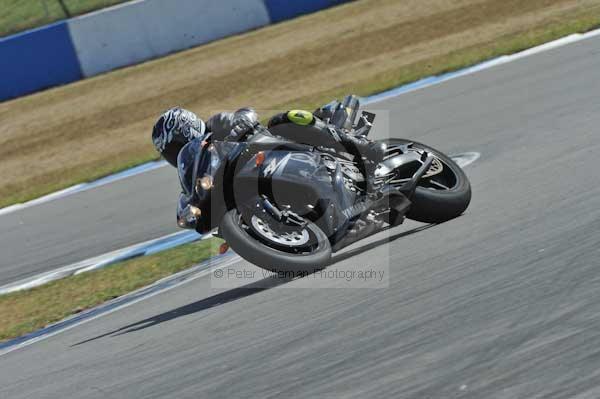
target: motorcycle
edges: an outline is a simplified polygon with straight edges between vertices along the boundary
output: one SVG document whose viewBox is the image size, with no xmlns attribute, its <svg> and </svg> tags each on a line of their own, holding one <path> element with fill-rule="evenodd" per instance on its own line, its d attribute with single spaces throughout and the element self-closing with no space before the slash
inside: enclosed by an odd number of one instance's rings
<svg viewBox="0 0 600 399">
<path fill-rule="evenodd" d="M 298 142 L 295 137 L 315 137 L 303 131 L 303 123 L 289 123 L 268 129 L 259 124 L 254 125 L 234 140 L 216 140 L 209 136 L 189 142 L 180 152 L 178 158 L 178 174 L 183 191 L 178 204 L 178 225 L 183 228 L 194 228 L 202 235 L 217 229 L 216 235 L 223 238 L 232 249 L 246 260 L 264 269 L 279 272 L 310 272 L 324 268 L 330 263 L 332 254 L 368 236 L 403 223 L 405 218 L 427 223 L 441 223 L 460 216 L 468 207 L 471 197 L 470 183 L 464 172 L 450 157 L 429 146 L 406 139 L 391 139 L 381 140 L 386 146 L 385 155 L 375 170 L 375 183 L 381 188 L 378 196 L 369 195 L 366 190 L 365 165 L 371 160 L 356 156 L 332 144 Z M 354 96 L 349 96 L 341 103 L 334 103 L 324 121 L 333 132 L 343 129 L 350 134 L 368 136 L 376 116 L 364 110 L 358 118 L 359 105 Z M 302 117 L 304 111 L 293 111 Z"/>
</svg>

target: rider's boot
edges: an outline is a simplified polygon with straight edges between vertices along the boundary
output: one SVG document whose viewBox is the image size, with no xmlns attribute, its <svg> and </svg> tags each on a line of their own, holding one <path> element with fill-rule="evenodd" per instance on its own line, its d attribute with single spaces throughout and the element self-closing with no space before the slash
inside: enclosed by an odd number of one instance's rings
<svg viewBox="0 0 600 399">
<path fill-rule="evenodd" d="M 377 198 L 381 196 L 381 185 L 377 185 L 375 182 L 375 171 L 378 166 L 383 160 L 385 154 L 386 146 L 384 143 L 371 141 L 366 138 L 343 133 L 339 134 L 342 144 L 352 146 L 357 150 L 355 151 L 365 159 L 366 187 L 368 196 L 372 198 Z"/>
</svg>

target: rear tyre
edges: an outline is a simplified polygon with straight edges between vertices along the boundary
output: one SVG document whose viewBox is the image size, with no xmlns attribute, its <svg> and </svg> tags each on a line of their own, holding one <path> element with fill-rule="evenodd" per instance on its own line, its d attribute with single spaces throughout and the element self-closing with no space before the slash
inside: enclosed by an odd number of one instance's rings
<svg viewBox="0 0 600 399">
<path fill-rule="evenodd" d="M 284 250 L 282 246 L 275 241 L 271 247 L 268 241 L 261 240 L 261 236 L 257 235 L 255 223 L 246 224 L 236 208 L 225 213 L 220 225 L 220 233 L 234 251 L 248 261 L 264 269 L 275 272 L 298 273 L 310 273 L 325 268 L 331 259 L 331 248 L 328 238 L 320 228 L 312 222 L 308 222 L 303 233 L 309 235 L 311 244 L 298 253 L 292 253 Z M 299 243 L 304 244 L 304 240 L 300 239 Z M 299 233 L 296 237 L 303 237 Z"/>
<path fill-rule="evenodd" d="M 413 148 L 418 149 L 423 149 L 440 160 L 446 170 L 446 189 L 434 186 L 430 181 L 425 181 L 417 187 L 414 196 L 411 200 L 413 203 L 406 217 L 413 220 L 426 223 L 441 223 L 460 216 L 466 210 L 470 203 L 471 199 L 471 188 L 469 180 L 464 172 L 451 158 L 440 151 L 421 143 L 402 139 L 390 139 L 385 141 L 388 145 L 413 143 Z"/>
</svg>

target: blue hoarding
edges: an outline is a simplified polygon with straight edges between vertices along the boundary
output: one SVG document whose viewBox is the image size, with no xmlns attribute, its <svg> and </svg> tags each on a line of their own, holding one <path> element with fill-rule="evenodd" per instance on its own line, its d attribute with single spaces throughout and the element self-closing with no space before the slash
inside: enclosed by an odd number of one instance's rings
<svg viewBox="0 0 600 399">
<path fill-rule="evenodd" d="M 264 0 L 264 1 L 269 13 L 271 21 L 274 23 L 293 18 L 299 15 L 311 13 L 323 9 L 347 2 L 352 0 Z"/>
<path fill-rule="evenodd" d="M 0 39 L 0 101 L 31 93 L 45 88 L 78 80 L 82 77 L 78 59 L 69 34 L 67 23 L 65 21 Z"/>
</svg>

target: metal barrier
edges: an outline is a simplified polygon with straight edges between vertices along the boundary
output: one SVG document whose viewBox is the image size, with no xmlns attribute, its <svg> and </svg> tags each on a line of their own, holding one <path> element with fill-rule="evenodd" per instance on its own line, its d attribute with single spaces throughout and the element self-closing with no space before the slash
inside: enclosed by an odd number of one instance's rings
<svg viewBox="0 0 600 399">
<path fill-rule="evenodd" d="M 0 39 L 0 101 L 16 97 L 54 86 L 71 82 L 122 67 L 135 64 L 216 40 L 342 3 L 352 0 L 135 0 L 29 31 Z M 123 0 L 34 0 L 20 3 L 24 4 L 41 7 L 48 18 L 81 12 L 88 8 L 104 4 L 108 5 L 123 2 Z M 1 18 L 10 14 L 10 9 Z"/>
</svg>

